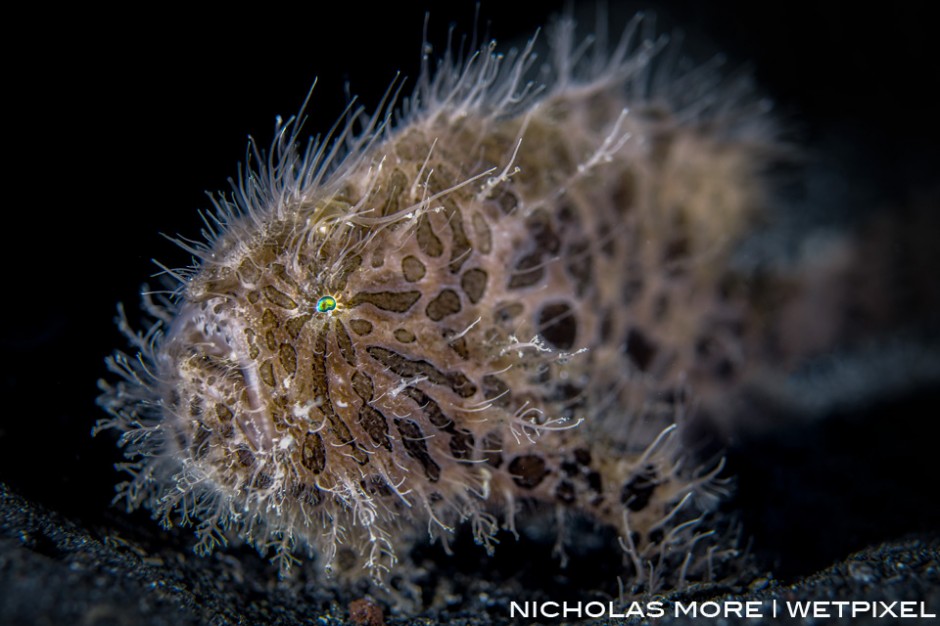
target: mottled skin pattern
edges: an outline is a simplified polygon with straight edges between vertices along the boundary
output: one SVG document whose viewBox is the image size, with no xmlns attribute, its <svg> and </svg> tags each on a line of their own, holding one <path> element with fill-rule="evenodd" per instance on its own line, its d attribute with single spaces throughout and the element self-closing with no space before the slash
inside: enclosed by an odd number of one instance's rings
<svg viewBox="0 0 940 626">
<path fill-rule="evenodd" d="M 149 426 L 159 439 L 159 462 L 140 463 L 127 494 L 131 507 L 146 501 L 169 520 L 176 510 L 198 518 L 201 546 L 210 549 L 230 527 L 262 547 L 275 543 L 287 565 L 296 546 L 311 546 L 325 565 L 353 578 L 367 574 L 379 581 L 424 533 L 446 541 L 456 525 L 469 520 L 478 541 L 489 548 L 501 524 L 513 530 L 520 501 L 531 500 L 564 512 L 579 511 L 620 529 L 628 570 L 651 590 L 708 573 L 694 565 L 697 526 L 712 504 L 715 467 L 695 468 L 671 427 L 688 409 L 688 389 L 704 398 L 734 382 L 741 357 L 742 308 L 727 292 L 726 254 L 761 200 L 755 173 L 762 160 L 756 134 L 726 132 L 741 111 L 686 121 L 654 100 L 629 101 L 613 63 L 588 81 L 557 85 L 511 115 L 489 103 L 421 111 L 406 125 L 365 149 L 329 183 L 283 198 L 279 206 L 229 220 L 185 285 L 165 336 L 156 337 L 151 345 L 159 419 Z M 105 405 L 120 417 L 130 413 L 131 392 L 119 385 Z M 336 309 L 319 313 L 315 305 L 323 295 L 337 299 Z"/>
</svg>

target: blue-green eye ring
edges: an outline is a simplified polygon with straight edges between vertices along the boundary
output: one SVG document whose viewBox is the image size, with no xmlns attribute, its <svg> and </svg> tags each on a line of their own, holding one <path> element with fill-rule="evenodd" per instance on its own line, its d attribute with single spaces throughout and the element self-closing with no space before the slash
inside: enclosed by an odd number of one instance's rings
<svg viewBox="0 0 940 626">
<path fill-rule="evenodd" d="M 337 302 L 335 298 L 331 296 L 323 296 L 317 301 L 316 306 L 317 311 L 321 313 L 327 313 L 337 308 Z"/>
</svg>

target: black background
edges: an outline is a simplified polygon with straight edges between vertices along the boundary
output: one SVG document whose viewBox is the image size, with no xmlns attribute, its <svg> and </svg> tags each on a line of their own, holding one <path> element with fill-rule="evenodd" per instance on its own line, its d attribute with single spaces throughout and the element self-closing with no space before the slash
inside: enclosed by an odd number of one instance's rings
<svg viewBox="0 0 940 626">
<path fill-rule="evenodd" d="M 89 524 L 106 523 L 116 475 L 111 465 L 120 459 L 111 437 L 89 438 L 90 428 L 104 414 L 94 405 L 96 379 L 105 375 L 104 356 L 124 344 L 112 321 L 119 300 L 135 310 L 140 285 L 158 271 L 151 257 L 169 266 L 187 265 L 189 257 L 159 233 L 197 238 L 201 227 L 196 210 L 210 207 L 203 190 L 222 190 L 244 157 L 248 134 L 267 144 L 277 115 L 289 116 L 299 108 L 314 78 L 318 77 L 306 128 L 312 132 L 325 131 L 346 105 L 345 80 L 370 109 L 399 69 L 412 85 L 418 71 L 425 12 L 430 9 L 430 40 L 440 52 L 450 23 L 469 33 L 476 12 L 474 2 L 347 4 L 259 5 L 250 13 L 194 14 L 156 4 L 135 8 L 136 14 L 79 9 L 13 19 L 5 28 L 22 43 L 6 42 L 4 135 L 6 150 L 3 244 L 3 316 L 0 332 L 3 401 L 0 422 L 0 479 L 28 498 Z M 938 128 L 936 29 L 925 3 L 882 4 L 870 10 L 855 2 L 723 3 L 665 3 L 656 6 L 664 22 L 682 25 L 692 40 L 713 41 L 712 50 L 726 53 L 733 67 L 750 63 L 759 85 L 776 103 L 779 116 L 809 152 L 865 191 L 860 196 L 871 206 L 906 202 L 913 193 L 936 191 Z M 845 460 L 877 455 L 871 445 L 888 429 L 915 428 L 896 445 L 905 455 L 932 453 L 930 413 L 922 408 L 930 393 L 904 399 L 907 422 L 884 427 L 885 412 L 864 416 L 860 440 L 847 442 L 837 431 L 831 442 L 815 431 L 811 457 L 838 445 Z M 826 554 L 794 561 L 781 538 L 788 530 L 772 524 L 775 493 L 761 489 L 766 466 L 743 478 L 741 507 L 751 506 L 752 530 L 785 570 L 825 564 Z M 547 1 L 534 10 L 519 3 L 483 1 L 480 22 L 499 41 L 519 43 L 562 5 Z M 891 503 L 903 518 L 856 532 L 843 548 L 936 524 L 936 510 L 905 501 Z M 874 497 L 882 499 L 896 481 L 906 481 L 905 493 L 937 494 L 937 471 L 926 463 L 911 474 L 891 475 Z M 838 499 L 827 524 L 856 530 Z"/>
</svg>

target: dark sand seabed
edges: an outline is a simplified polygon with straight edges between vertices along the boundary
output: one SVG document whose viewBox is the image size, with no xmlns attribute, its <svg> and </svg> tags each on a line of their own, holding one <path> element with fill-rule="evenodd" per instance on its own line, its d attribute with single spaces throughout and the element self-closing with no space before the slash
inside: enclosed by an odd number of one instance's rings
<svg viewBox="0 0 940 626">
<path fill-rule="evenodd" d="M 220 624 L 350 624 L 350 604 L 312 586 L 300 589 L 270 583 L 275 571 L 255 555 L 245 554 L 237 562 L 230 557 L 200 559 L 157 542 L 153 547 L 122 541 L 114 530 L 105 536 L 81 527 L 13 495 L 4 487 L 0 494 L 0 574 L 3 578 L 3 592 L 0 596 L 0 618 L 4 624 L 146 624 L 151 625 Z M 864 601 L 875 603 L 880 617 L 888 607 L 899 615 L 904 601 L 917 615 L 935 613 L 940 602 L 940 541 L 935 534 L 921 534 L 882 543 L 853 553 L 812 574 L 784 579 L 760 576 L 746 588 L 696 588 L 654 599 L 664 603 L 667 616 L 650 621 L 665 624 L 791 623 L 783 609 L 786 603 L 813 601 Z M 452 606 L 424 612 L 414 618 L 386 615 L 387 624 L 453 624 L 482 625 L 510 623 L 510 604 L 559 599 L 561 595 L 544 589 L 561 587 L 558 577 L 540 582 L 534 572 L 499 582 L 462 571 L 448 573 Z M 673 602 L 691 603 L 710 601 L 729 607 L 735 602 L 755 602 L 763 618 L 694 619 L 673 616 Z M 836 608 L 828 609 L 833 617 L 815 623 L 848 624 L 892 623 L 868 613 L 856 618 L 836 618 Z M 610 601 L 610 595 L 586 593 L 572 597 L 569 601 Z M 781 608 L 779 621 L 772 618 L 771 607 L 775 600 Z M 904 623 L 927 623 L 931 620 L 905 619 Z"/>
</svg>

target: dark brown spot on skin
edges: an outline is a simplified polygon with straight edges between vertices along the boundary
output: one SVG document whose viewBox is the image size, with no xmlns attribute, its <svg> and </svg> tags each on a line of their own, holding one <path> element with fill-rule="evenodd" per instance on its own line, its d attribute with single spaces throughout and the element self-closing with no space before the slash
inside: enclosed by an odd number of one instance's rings
<svg viewBox="0 0 940 626">
<path fill-rule="evenodd" d="M 280 345 L 278 353 L 280 363 L 288 374 L 294 374 L 296 370 L 297 358 L 295 349 L 290 344 L 284 343 Z"/>
<path fill-rule="evenodd" d="M 641 536 L 639 532 L 635 531 L 630 531 L 630 538 L 633 546 L 640 546 Z"/>
<path fill-rule="evenodd" d="M 645 285 L 642 276 L 631 274 L 638 271 L 635 265 L 629 269 L 627 273 L 630 277 L 625 283 L 621 296 L 621 302 L 626 306 L 633 304 L 643 292 Z"/>
<path fill-rule="evenodd" d="M 586 478 L 589 488 L 598 493 L 602 492 L 602 479 L 600 474 L 596 471 L 592 471 L 587 474 Z"/>
<path fill-rule="evenodd" d="M 262 315 L 261 322 L 263 327 L 268 328 L 273 328 L 277 326 L 277 319 L 273 312 L 269 309 L 265 309 Z"/>
<path fill-rule="evenodd" d="M 556 212 L 557 219 L 561 222 L 563 229 L 570 229 L 580 230 L 581 222 L 579 211 L 570 199 L 560 199 L 560 205 Z"/>
<path fill-rule="evenodd" d="M 483 457 L 489 465 L 495 468 L 499 468 L 503 462 L 502 453 L 503 446 L 502 443 L 502 438 L 500 434 L 495 432 L 490 432 L 484 438 L 482 447 Z"/>
<path fill-rule="evenodd" d="M 247 446 L 239 446 L 234 450 L 236 459 L 239 465 L 246 468 L 249 468 L 253 466 L 255 461 L 254 456 Z"/>
<path fill-rule="evenodd" d="M 567 382 L 557 383 L 550 397 L 552 400 L 562 405 L 562 416 L 569 418 L 574 418 L 576 410 L 586 407 L 586 400 L 583 387 Z"/>
<path fill-rule="evenodd" d="M 240 287 L 240 283 L 235 272 L 227 267 L 211 267 L 204 271 L 203 279 L 205 291 L 214 294 L 223 294 L 232 292 L 236 290 Z"/>
<path fill-rule="evenodd" d="M 438 160 L 435 167 L 429 171 L 427 179 L 428 185 L 428 191 L 432 194 L 436 194 L 440 192 L 446 192 L 453 184 L 459 175 L 453 168 L 449 166 L 448 161 L 444 161 Z M 446 194 L 442 193 L 443 201 L 449 201 L 450 197 Z"/>
<path fill-rule="evenodd" d="M 471 220 L 475 237 L 476 249 L 482 254 L 490 254 L 492 247 L 492 236 L 491 231 L 485 219 L 481 213 L 475 212 L 472 216 Z"/>
<path fill-rule="evenodd" d="M 372 332 L 373 327 L 372 323 L 367 320 L 361 319 L 352 319 L 349 323 L 353 332 L 360 336 L 368 334 Z"/>
<path fill-rule="evenodd" d="M 667 316 L 669 308 L 669 295 L 667 291 L 662 293 L 658 294 L 654 301 L 653 308 L 653 315 L 657 320 Z"/>
<path fill-rule="evenodd" d="M 398 212 L 400 207 L 400 198 L 408 185 L 408 180 L 405 174 L 399 169 L 395 169 L 390 176 L 386 191 L 387 197 L 385 202 L 381 209 L 381 216 L 391 215 Z"/>
<path fill-rule="evenodd" d="M 291 310 L 297 308 L 296 302 L 288 296 L 271 285 L 267 285 L 262 290 L 264 297 L 273 304 L 281 308 Z"/>
<path fill-rule="evenodd" d="M 728 381 L 733 378 L 735 371 L 734 364 L 726 357 L 722 357 L 715 364 L 713 369 L 716 376 L 719 380 Z"/>
<path fill-rule="evenodd" d="M 620 214 L 625 213 L 634 206 L 636 195 L 636 179 L 632 170 L 626 169 L 621 172 L 616 178 L 617 184 L 613 192 L 613 206 Z"/>
<path fill-rule="evenodd" d="M 374 251 L 372 255 L 371 266 L 374 268 L 378 268 L 384 266 L 385 258 L 385 251 L 379 246 Z"/>
<path fill-rule="evenodd" d="M 360 292 L 354 295 L 351 300 L 349 306 L 355 307 L 365 303 L 370 304 L 382 310 L 398 313 L 403 313 L 407 311 L 421 298 L 421 291 L 390 292 L 386 291 L 384 292 Z"/>
<path fill-rule="evenodd" d="M 573 451 L 574 459 L 576 463 L 582 466 L 587 467 L 591 465 L 592 459 L 591 453 L 588 449 L 584 448 L 578 448 Z"/>
<path fill-rule="evenodd" d="M 231 420 L 234 415 L 232 411 L 226 406 L 222 404 L 216 404 L 215 406 L 216 414 L 219 420 L 223 422 L 227 422 Z"/>
<path fill-rule="evenodd" d="M 363 450 L 359 448 L 354 440 L 348 427 L 335 413 L 331 412 L 327 416 L 330 422 L 332 432 L 338 441 L 348 446 L 348 454 L 353 457 L 355 461 L 361 465 L 366 464 L 369 460 L 368 456 Z"/>
<path fill-rule="evenodd" d="M 448 198 L 444 202 L 449 224 L 452 231 L 452 237 L 451 258 L 449 264 L 449 268 L 451 273 L 455 274 L 459 272 L 462 266 L 468 259 L 472 249 L 470 241 L 466 234 L 463 224 L 462 213 L 456 206 L 452 200 Z"/>
<path fill-rule="evenodd" d="M 240 264 L 237 271 L 238 274 L 243 283 L 253 284 L 260 278 L 261 273 L 250 258 L 245 258 Z"/>
<path fill-rule="evenodd" d="M 265 333 L 265 340 L 267 347 L 270 352 L 275 352 L 278 347 L 278 343 L 276 339 L 275 335 L 273 331 L 270 330 Z"/>
<path fill-rule="evenodd" d="M 452 454 L 457 461 L 467 461 L 471 460 L 474 443 L 474 437 L 470 432 L 463 430 L 455 430 L 452 434 L 449 446 Z"/>
<path fill-rule="evenodd" d="M 336 414 L 333 407 L 329 387 L 329 381 L 327 373 L 327 329 L 325 325 L 320 331 L 317 336 L 314 353 L 318 356 L 311 360 L 312 377 L 311 382 L 314 393 L 314 399 L 320 403 L 320 410 L 330 423 L 330 429 L 339 443 L 348 445 L 349 453 L 361 466 L 368 462 L 368 455 L 357 446 L 347 425 Z"/>
<path fill-rule="evenodd" d="M 270 387 L 274 388 L 276 384 L 272 362 L 269 360 L 261 364 L 259 368 L 259 375 L 263 382 Z"/>
<path fill-rule="evenodd" d="M 285 327 L 291 339 L 297 339 L 303 327 L 311 317 L 310 313 L 298 317 L 292 318 L 285 323 Z"/>
<path fill-rule="evenodd" d="M 371 495 L 386 497 L 392 495 L 392 491 L 385 480 L 380 476 L 376 475 L 372 475 L 367 478 L 360 481 L 360 486 Z"/>
<path fill-rule="evenodd" d="M 695 343 L 695 351 L 697 356 L 703 358 L 708 358 L 715 350 L 714 343 L 710 337 L 706 336 L 700 336 Z"/>
<path fill-rule="evenodd" d="M 532 286 L 540 282 L 544 276 L 545 270 L 541 260 L 541 253 L 529 253 L 518 261 L 512 271 L 508 285 L 508 289 L 518 289 Z"/>
<path fill-rule="evenodd" d="M 323 500 L 320 489 L 313 485 L 299 484 L 296 489 L 292 490 L 296 495 L 295 497 L 299 500 L 312 506 L 318 506 Z"/>
<path fill-rule="evenodd" d="M 565 480 L 559 482 L 556 488 L 555 493 L 556 498 L 561 502 L 565 504 L 572 504 L 575 500 L 575 489 L 573 484 Z"/>
<path fill-rule="evenodd" d="M 448 384 L 457 395 L 463 398 L 467 398 L 473 396 L 477 390 L 476 386 L 463 374 L 459 372 L 452 372 L 447 375 L 448 379 Z"/>
<path fill-rule="evenodd" d="M 509 386 L 502 380 L 496 376 L 487 374 L 482 378 L 482 386 L 484 397 L 489 400 L 493 400 L 493 405 L 504 407 L 509 405 L 511 398 L 509 391 Z"/>
<path fill-rule="evenodd" d="M 270 413 L 273 422 L 276 430 L 282 432 L 288 429 L 289 426 L 286 421 L 284 413 L 280 410 L 272 409 Z"/>
<path fill-rule="evenodd" d="M 690 251 L 691 245 L 688 239 L 685 235 L 680 235 L 674 237 L 668 241 L 663 251 L 663 264 L 670 264 L 678 262 L 689 255 Z"/>
<path fill-rule="evenodd" d="M 361 266 L 362 260 L 361 256 L 356 254 L 346 257 L 338 273 L 333 286 L 333 291 L 335 292 L 344 291 L 349 275 Z"/>
<path fill-rule="evenodd" d="M 403 328 L 399 328 L 394 331 L 394 336 L 396 340 L 402 343 L 410 343 L 414 342 L 416 338 L 414 334 L 410 331 Z"/>
<path fill-rule="evenodd" d="M 539 313 L 538 322 L 539 332 L 544 339 L 555 348 L 561 350 L 569 350 L 574 346 L 577 333 L 577 320 L 570 306 L 565 302 L 546 304 Z"/>
<path fill-rule="evenodd" d="M 360 426 L 368 433 L 370 437 L 376 444 L 384 447 L 390 452 L 392 449 L 392 445 L 388 435 L 388 424 L 386 418 L 378 411 L 368 404 L 364 404 L 360 409 L 358 419 Z"/>
<path fill-rule="evenodd" d="M 263 490 L 270 488 L 274 483 L 274 479 L 269 473 L 258 473 L 253 476 L 250 486 L 256 489 Z"/>
<path fill-rule="evenodd" d="M 203 459 L 209 450 L 209 446 L 207 445 L 211 432 L 207 429 L 199 425 L 194 435 L 191 447 L 193 451 L 193 456 L 197 459 Z"/>
<path fill-rule="evenodd" d="M 329 412 L 326 414 L 330 424 L 332 432 L 340 443 L 354 445 L 354 439 L 348 427 L 343 420 L 338 417 L 330 404 Z"/>
<path fill-rule="evenodd" d="M 477 268 L 473 268 L 465 272 L 461 278 L 461 287 L 473 304 L 478 303 L 485 293 L 488 275 L 484 270 Z"/>
<path fill-rule="evenodd" d="M 465 360 L 469 360 L 469 348 L 465 337 L 462 337 L 448 342 L 448 344 L 456 354 Z"/>
<path fill-rule="evenodd" d="M 368 402 L 372 400 L 374 393 L 374 387 L 372 379 L 362 371 L 356 370 L 352 377 L 352 386 L 355 392 L 364 402 Z"/>
<path fill-rule="evenodd" d="M 445 415 L 440 407 L 432 398 L 422 391 L 414 387 L 407 387 L 403 392 L 421 408 L 431 424 L 440 429 L 445 430 L 449 429 L 452 425 L 452 421 Z"/>
<path fill-rule="evenodd" d="M 418 376 L 424 376 L 432 383 L 437 385 L 448 386 L 459 396 L 465 398 L 472 396 L 476 391 L 476 387 L 466 376 L 459 372 L 454 372 L 445 374 L 428 362 L 423 360 L 411 360 L 398 353 L 379 346 L 368 346 L 367 351 L 371 357 L 386 366 L 397 375 L 410 378 Z"/>
<path fill-rule="evenodd" d="M 547 213 L 540 209 L 535 211 L 527 217 L 525 222 L 531 237 L 535 244 L 535 250 L 541 253 L 552 255 L 557 254 L 560 249 L 561 241 L 552 226 L 551 220 Z"/>
<path fill-rule="evenodd" d="M 440 257 L 444 250 L 441 240 L 437 237 L 432 228 L 429 219 L 427 215 L 421 215 L 418 220 L 416 231 L 416 237 L 418 245 L 424 254 L 431 257 Z"/>
<path fill-rule="evenodd" d="M 608 257 L 613 257 L 616 251 L 616 240 L 609 235 L 613 231 L 613 227 L 606 221 L 601 221 L 597 227 L 596 240 L 600 242 L 600 250 Z"/>
<path fill-rule="evenodd" d="M 508 215 L 514 211 L 518 206 L 519 202 L 515 194 L 505 189 L 495 200 L 496 204 L 504 215 Z"/>
<path fill-rule="evenodd" d="M 648 540 L 650 544 L 659 544 L 664 537 L 664 530 L 661 528 L 657 528 L 650 531 L 648 535 Z"/>
<path fill-rule="evenodd" d="M 249 357 L 253 360 L 257 358 L 260 352 L 260 350 L 256 344 L 255 341 L 256 334 L 250 329 L 245 329 L 246 340 L 247 340 L 249 347 Z"/>
<path fill-rule="evenodd" d="M 302 449 L 301 464 L 307 469 L 316 474 L 322 472 L 326 464 L 326 452 L 322 439 L 318 433 L 307 433 L 304 438 Z"/>
<path fill-rule="evenodd" d="M 736 368 L 727 351 L 725 342 L 718 337 L 727 337 L 727 333 L 736 333 L 737 329 L 733 327 L 723 328 L 712 326 L 701 331 L 709 334 L 700 336 L 695 345 L 696 354 L 699 358 L 700 367 L 710 369 L 719 380 L 728 381 L 734 377 Z"/>
<path fill-rule="evenodd" d="M 440 468 L 429 455 L 427 445 L 420 427 L 414 422 L 410 420 L 395 419 L 395 422 L 401 436 L 402 442 L 408 454 L 417 460 L 423 466 L 427 479 L 432 482 L 436 482 L 440 477 Z"/>
<path fill-rule="evenodd" d="M 624 486 L 621 493 L 621 503 L 625 505 L 630 511 L 638 512 L 646 508 L 658 484 L 656 480 L 656 474 L 653 466 L 648 466 L 639 473 L 634 475 Z"/>
<path fill-rule="evenodd" d="M 458 294 L 451 289 L 444 289 L 426 306 L 426 314 L 432 321 L 439 321 L 448 316 L 460 312 L 461 308 L 461 304 Z"/>
<path fill-rule="evenodd" d="M 295 291 L 300 291 L 299 285 L 293 279 L 287 271 L 286 267 L 280 263 L 272 263 L 269 267 L 270 272 L 285 283 Z"/>
<path fill-rule="evenodd" d="M 402 260 L 402 272 L 405 280 L 412 283 L 420 281 L 426 274 L 426 267 L 418 258 L 412 255 L 407 255 Z"/>
<path fill-rule="evenodd" d="M 602 343 L 609 343 L 612 338 L 613 326 L 613 315 L 610 309 L 607 309 L 602 312 L 599 334 Z"/>
<path fill-rule="evenodd" d="M 254 305 L 257 304 L 260 299 L 260 292 L 256 291 L 251 291 L 247 294 L 247 298 L 250 304 Z"/>
<path fill-rule="evenodd" d="M 532 454 L 528 454 L 515 457 L 509 464 L 508 470 L 514 481 L 517 485 L 525 489 L 532 489 L 539 485 L 549 473 L 546 467 L 545 461 L 539 456 Z"/>
<path fill-rule="evenodd" d="M 334 318 L 333 323 L 334 329 L 340 351 L 345 361 L 351 366 L 356 366 L 356 356 L 354 347 L 350 337 L 345 327 L 338 318 Z"/>
<path fill-rule="evenodd" d="M 513 302 L 500 305 L 494 315 L 494 321 L 498 324 L 504 325 L 510 323 L 524 311 L 524 307 L 521 303 Z"/>
<path fill-rule="evenodd" d="M 634 365 L 641 371 L 646 371 L 651 364 L 657 352 L 657 346 L 650 340 L 639 330 L 635 328 L 631 328 L 627 335 L 625 349 Z"/>
<path fill-rule="evenodd" d="M 656 393 L 656 400 L 657 400 L 669 406 L 676 406 L 686 403 L 688 399 L 686 390 L 682 387 L 675 387 L 661 390 Z"/>
<path fill-rule="evenodd" d="M 590 252 L 590 244 L 583 241 L 572 243 L 569 247 L 568 253 L 566 256 L 565 268 L 568 273 L 574 280 L 576 292 L 579 297 L 583 296 L 589 287 L 593 272 L 593 258 Z"/>
<path fill-rule="evenodd" d="M 675 141 L 675 133 L 660 126 L 662 130 L 651 135 L 651 143 L 650 158 L 652 163 L 661 164 L 666 162 Z"/>
</svg>

